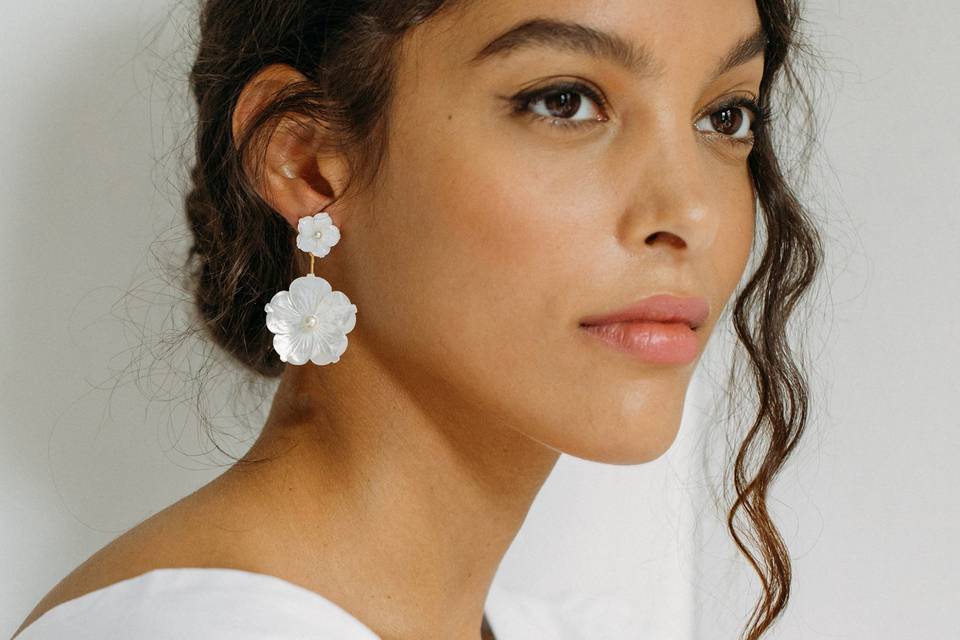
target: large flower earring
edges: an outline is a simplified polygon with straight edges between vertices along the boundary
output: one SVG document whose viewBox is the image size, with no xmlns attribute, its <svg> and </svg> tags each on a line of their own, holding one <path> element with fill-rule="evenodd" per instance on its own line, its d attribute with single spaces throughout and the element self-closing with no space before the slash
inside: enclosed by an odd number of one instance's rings
<svg viewBox="0 0 960 640">
<path fill-rule="evenodd" d="M 349 344 L 346 335 L 354 328 L 357 308 L 342 291 L 334 291 L 327 280 L 314 274 L 314 259 L 325 257 L 340 238 L 340 233 L 327 212 L 321 212 L 314 215 L 301 218 L 298 223 L 297 248 L 310 254 L 310 273 L 294 280 L 287 291 L 277 292 L 265 306 L 267 327 L 273 334 L 273 347 L 283 362 L 300 365 L 310 361 L 318 365 L 337 363 Z"/>
</svg>

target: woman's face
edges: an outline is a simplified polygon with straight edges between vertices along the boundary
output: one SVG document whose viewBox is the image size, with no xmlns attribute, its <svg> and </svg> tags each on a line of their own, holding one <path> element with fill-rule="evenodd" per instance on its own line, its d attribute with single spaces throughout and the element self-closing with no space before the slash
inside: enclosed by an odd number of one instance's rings
<svg viewBox="0 0 960 640">
<path fill-rule="evenodd" d="M 499 421 L 552 448 L 582 458 L 622 465 L 657 459 L 674 441 L 695 364 L 654 364 L 617 351 L 579 328 L 581 318 L 617 310 L 652 294 L 706 297 L 711 314 L 697 332 L 700 356 L 722 310 L 744 272 L 754 233 L 755 199 L 747 162 L 750 145 L 740 142 L 750 124 L 726 123 L 721 105 L 727 98 L 758 96 L 763 64 L 762 52 L 714 79 L 711 75 L 731 48 L 761 26 L 754 0 L 717 3 L 708 0 L 506 1 L 470 2 L 409 32 L 401 51 L 395 101 L 391 104 L 387 155 L 375 189 L 345 215 L 339 283 L 360 309 L 351 341 L 363 340 L 425 401 L 459 408 L 466 424 Z M 652 61 L 648 74 L 628 69 L 601 44 L 578 47 L 561 37 L 586 31 L 547 32 L 471 63 L 471 59 L 498 35 L 531 18 L 578 23 L 646 49 Z M 515 95 L 574 81 L 587 88 L 561 89 L 523 101 Z M 747 107 L 733 107 L 734 118 L 753 118 Z"/>
</svg>

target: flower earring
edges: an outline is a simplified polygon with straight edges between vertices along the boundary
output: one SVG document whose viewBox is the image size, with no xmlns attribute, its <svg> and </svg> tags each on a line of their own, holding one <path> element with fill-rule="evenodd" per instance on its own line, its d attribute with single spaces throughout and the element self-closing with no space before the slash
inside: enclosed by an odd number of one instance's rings
<svg viewBox="0 0 960 640">
<path fill-rule="evenodd" d="M 279 354 L 281 361 L 300 366 L 308 361 L 318 365 L 337 363 L 349 344 L 346 335 L 354 328 L 357 308 L 342 291 L 334 291 L 327 280 L 314 274 L 314 259 L 325 257 L 340 238 L 340 233 L 327 212 L 321 212 L 314 215 L 301 218 L 298 223 L 297 248 L 310 254 L 310 273 L 294 280 L 287 291 L 277 292 L 265 306 L 267 327 L 273 334 L 273 348 Z"/>
</svg>

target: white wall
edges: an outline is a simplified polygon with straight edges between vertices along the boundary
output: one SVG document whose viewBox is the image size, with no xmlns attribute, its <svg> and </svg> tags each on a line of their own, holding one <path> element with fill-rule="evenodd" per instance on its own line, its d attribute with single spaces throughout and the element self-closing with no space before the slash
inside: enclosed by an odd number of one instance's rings
<svg viewBox="0 0 960 640">
<path fill-rule="evenodd" d="M 0 120 L 4 142 L 0 156 L 0 282 L 2 349 L 0 364 L 0 574 L 0 632 L 11 633 L 37 600 L 66 573 L 119 533 L 221 473 L 224 456 L 207 456 L 189 405 L 189 382 L 178 381 L 141 349 L 138 330 L 158 334 L 181 325 L 150 251 L 164 254 L 183 246 L 178 199 L 185 77 L 189 56 L 173 23 L 159 31 L 171 4 L 166 0 L 16 3 L 2 0 Z M 832 298 L 819 302 L 830 316 L 813 344 L 823 390 L 806 441 L 775 488 L 771 504 L 795 560 L 791 605 L 771 639 L 958 637 L 960 590 L 950 578 L 960 574 L 958 472 L 950 457 L 960 450 L 960 420 L 948 409 L 959 384 L 948 374 L 960 355 L 957 338 L 960 220 L 957 211 L 957 73 L 959 10 L 944 0 L 911 6 L 876 0 L 823 1 L 809 14 L 834 70 L 822 103 L 830 118 L 823 137 L 829 165 L 810 193 L 832 220 L 828 232 Z M 711 392 L 709 379 L 697 378 L 677 444 L 650 466 L 616 467 L 562 458 L 501 567 L 498 582 L 541 593 L 616 593 L 636 604 L 635 631 L 623 638 L 735 638 L 757 594 L 757 581 L 708 506 L 696 447 L 717 435 L 699 415 Z M 203 355 L 186 342 L 178 352 L 195 370 Z M 229 429 L 228 407 L 212 406 L 219 427 Z M 240 440 L 230 449 L 239 454 L 254 434 L 230 429 Z M 214 399 L 235 381 L 228 375 L 218 376 Z"/>
</svg>

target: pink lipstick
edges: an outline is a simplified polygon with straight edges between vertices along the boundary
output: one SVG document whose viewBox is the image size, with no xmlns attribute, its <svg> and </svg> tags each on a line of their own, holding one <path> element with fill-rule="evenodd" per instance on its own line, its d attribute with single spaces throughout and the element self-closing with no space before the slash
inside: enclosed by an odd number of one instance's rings
<svg viewBox="0 0 960 640">
<path fill-rule="evenodd" d="M 696 329 L 703 324 L 709 315 L 709 304 L 704 298 L 682 298 L 665 294 L 646 298 L 624 309 L 600 316 L 590 316 L 580 320 L 580 327 L 612 347 L 647 362 L 671 364 L 689 364 L 696 359 L 700 345 Z"/>
</svg>

